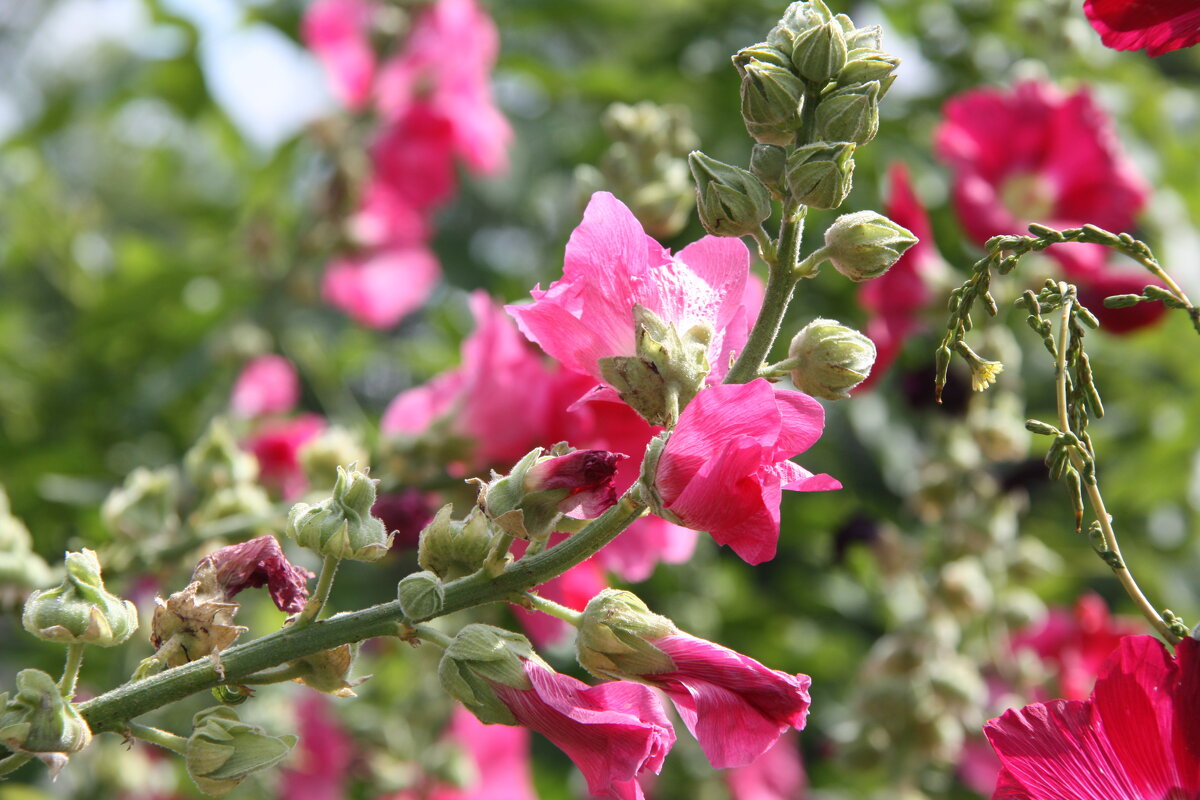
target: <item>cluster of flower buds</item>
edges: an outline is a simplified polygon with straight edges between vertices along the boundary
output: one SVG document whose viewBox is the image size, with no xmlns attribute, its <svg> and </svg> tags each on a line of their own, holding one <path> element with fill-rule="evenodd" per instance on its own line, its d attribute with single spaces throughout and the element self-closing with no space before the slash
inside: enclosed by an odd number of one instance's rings
<svg viewBox="0 0 1200 800">
<path fill-rule="evenodd" d="M 259 464 L 254 455 L 241 449 L 233 431 L 225 420 L 216 417 L 205 432 L 184 456 L 184 475 L 200 496 L 200 502 L 188 518 L 190 525 L 195 525 L 243 514 L 262 515 L 270 513 L 272 504 L 266 490 L 257 482 L 260 476 Z"/>
<path fill-rule="evenodd" d="M 86 548 L 79 552 L 71 552 L 66 555 L 66 577 L 60 585 L 51 589 L 33 592 L 26 600 L 22 620 L 25 629 L 40 639 L 67 644 L 91 644 L 107 647 L 115 646 L 127 640 L 138 627 L 137 611 L 133 604 L 108 592 L 102 580 L 100 563 L 95 553 Z"/>
<path fill-rule="evenodd" d="M 180 522 L 177 509 L 180 492 L 179 478 L 175 469 L 169 468 L 153 470 L 139 466 L 127 476 L 123 485 L 113 490 L 105 500 L 101 508 L 101 517 L 108 529 L 118 536 L 131 540 L 148 539 L 165 535 L 169 536 L 177 530 Z"/>
<path fill-rule="evenodd" d="M 249 776 L 276 765 L 286 757 L 297 742 L 297 736 L 271 736 L 261 727 L 240 721 L 235 711 L 225 706 L 217 706 L 197 713 L 193 719 L 193 731 L 186 744 L 185 759 L 188 773 L 201 791 L 212 796 L 221 796 L 230 792 Z"/>
<path fill-rule="evenodd" d="M 16 753 L 25 753 L 38 757 L 55 775 L 67 762 L 68 756 L 85 748 L 91 742 L 92 734 L 87 724 L 48 674 L 33 668 L 19 671 L 16 678 L 17 691 L 11 696 L 7 693 L 0 694 L 0 744 Z"/>
<path fill-rule="evenodd" d="M 316 505 L 297 503 L 290 511 L 285 532 L 302 546 L 316 551 L 324 556 L 370 562 L 379 560 L 389 551 L 395 534 L 389 533 L 383 523 L 371 513 L 377 497 L 376 482 L 351 464 L 349 469 L 337 466 L 337 477 L 331 497 Z"/>
<path fill-rule="evenodd" d="M 10 607 L 22 602 L 30 590 L 44 587 L 52 581 L 50 566 L 32 549 L 32 538 L 28 530 L 21 520 L 12 515 L 6 493 L 0 487 L 0 608 Z"/>
<path fill-rule="evenodd" d="M 693 190 L 685 158 L 698 144 L 698 139 L 690 125 L 690 116 L 686 107 L 675 105 L 660 106 L 646 100 L 634 105 L 614 102 L 604 113 L 601 124 L 612 144 L 600 159 L 598 168 L 585 164 L 576 169 L 575 178 L 583 196 L 590 197 L 595 191 L 608 190 L 624 200 L 650 235 L 662 240 L 677 235 L 687 223 L 693 200 Z"/>
</svg>

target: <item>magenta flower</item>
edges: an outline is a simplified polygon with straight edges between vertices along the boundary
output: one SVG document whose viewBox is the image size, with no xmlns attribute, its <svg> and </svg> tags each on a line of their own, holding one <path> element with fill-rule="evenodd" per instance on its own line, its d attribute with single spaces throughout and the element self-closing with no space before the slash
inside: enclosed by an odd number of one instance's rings
<svg viewBox="0 0 1200 800">
<path fill-rule="evenodd" d="M 744 766 L 733 768 L 723 774 L 733 800 L 802 800 L 808 796 L 806 774 L 799 753 L 796 735 L 790 731 L 780 737 L 776 743 L 754 761 Z"/>
<path fill-rule="evenodd" d="M 1004 766 L 993 798 L 1008 800 L 1185 800 L 1200 797 L 1200 673 L 1200 642 L 1187 637 L 1178 645 L 1175 659 L 1153 636 L 1127 636 L 1103 666 L 1091 696 L 1085 701 L 1056 700 L 1009 711 L 985 725 L 985 733 Z"/>
<path fill-rule="evenodd" d="M 260 478 L 263 483 L 278 490 L 284 499 L 293 499 L 303 493 L 307 487 L 307 481 L 299 460 L 299 451 L 307 442 L 318 435 L 327 426 L 324 418 L 314 414 L 303 414 L 292 419 L 274 421 L 262 424 L 245 442 L 244 447 L 256 456 L 260 470 Z"/>
<path fill-rule="evenodd" d="M 341 800 L 347 793 L 347 783 L 355 753 L 355 743 L 340 724 L 333 712 L 329 700 L 320 693 L 310 692 L 303 695 L 298 703 L 296 713 L 299 729 L 298 757 L 291 760 L 282 772 L 278 797 L 290 800 Z"/>
<path fill-rule="evenodd" d="M 1200 6 L 1193 0 L 1084 0 L 1084 11 L 1105 46 L 1118 50 L 1133 50 L 1146 49 L 1149 56 L 1156 57 L 1170 51 L 1194 45 L 1200 40 Z"/>
<path fill-rule="evenodd" d="M 362 258 L 341 259 L 330 264 L 323 278 L 322 289 L 325 300 L 331 305 L 340 309 L 362 324 L 375 328 L 389 328 L 425 303 L 440 278 L 440 267 L 435 256 L 424 245 L 381 250 Z"/>
<path fill-rule="evenodd" d="M 715 386 L 701 391 L 683 411 L 658 460 L 653 484 L 666 515 L 683 526 L 708 532 L 717 543 L 729 546 L 748 563 L 759 564 L 774 557 L 779 537 L 781 490 L 818 491 L 842 488 L 840 483 L 826 474 L 815 475 L 787 459 L 807 449 L 820 437 L 824 422 L 824 411 L 816 400 L 800 392 L 773 389 L 766 380 L 757 379 L 748 384 Z"/>
<path fill-rule="evenodd" d="M 564 455 L 547 458 L 536 463 L 526 474 L 524 486 L 526 492 L 566 490 L 570 493 L 556 504 L 559 510 L 580 519 L 593 519 L 617 503 L 618 495 L 614 483 L 614 476 L 621 461 L 628 460 L 628 455 L 597 449 L 573 451 Z"/>
<path fill-rule="evenodd" d="M 751 321 L 745 301 L 750 254 L 738 239 L 706 236 L 673 256 L 646 233 L 628 208 L 608 192 L 596 192 L 587 206 L 582 223 L 576 228 L 567 244 L 563 277 L 544 290 L 537 286 L 532 290 L 533 304 L 507 307 L 524 334 L 569 369 L 603 382 L 599 358 L 636 355 L 634 305 L 642 305 L 682 332 L 698 324 L 710 326 L 714 333 L 708 352 L 709 383 L 719 382 L 728 369 L 730 356 L 744 345 Z"/>
<path fill-rule="evenodd" d="M 1022 234 L 1031 221 L 1062 228 L 1091 223 L 1113 231 L 1129 230 L 1149 191 L 1121 151 L 1108 117 L 1096 106 L 1086 88 L 1064 96 L 1052 85 L 1030 81 L 1016 85 L 1011 91 L 984 89 L 969 91 L 952 98 L 944 107 L 944 119 L 935 133 L 937 152 L 953 171 L 953 197 L 962 224 L 972 238 L 982 243 L 995 234 Z M 1108 250 L 1100 245 L 1072 243 L 1055 245 L 1046 251 L 1060 261 L 1070 278 L 1091 277 L 1102 271 Z"/>
<path fill-rule="evenodd" d="M 308 596 L 307 581 L 315 576 L 308 570 L 292 565 L 287 559 L 274 536 L 264 535 L 243 543 L 223 547 L 203 558 L 195 568 L 196 574 L 208 567 L 214 568 L 217 582 L 224 592 L 227 601 L 245 589 L 265 586 L 277 608 L 288 613 L 297 613 L 302 610 Z"/>
<path fill-rule="evenodd" d="M 638 798 L 643 796 L 635 778 L 642 772 L 658 773 L 668 752 L 675 742 L 675 734 L 653 690 L 643 685 L 620 681 L 591 686 L 527 660 L 524 665 L 531 688 L 523 690 L 500 683 L 491 684 L 494 692 L 520 724 L 545 736 L 568 755 L 582 772 L 593 795 Z"/>
<path fill-rule="evenodd" d="M 279 355 L 269 354 L 254 359 L 244 367 L 237 379 L 231 392 L 230 407 L 234 414 L 241 417 L 250 418 L 266 415 L 287 413 L 292 410 L 298 401 L 300 392 L 299 379 L 295 368 L 289 360 Z"/>
<path fill-rule="evenodd" d="M 376 59 L 367 32 L 372 12 L 370 0 L 316 0 L 307 9 L 301 23 L 301 35 L 305 44 L 318 58 L 328 71 L 331 85 L 337 98 L 351 109 L 360 110 L 369 98 L 372 88 L 376 65 Z"/>
</svg>

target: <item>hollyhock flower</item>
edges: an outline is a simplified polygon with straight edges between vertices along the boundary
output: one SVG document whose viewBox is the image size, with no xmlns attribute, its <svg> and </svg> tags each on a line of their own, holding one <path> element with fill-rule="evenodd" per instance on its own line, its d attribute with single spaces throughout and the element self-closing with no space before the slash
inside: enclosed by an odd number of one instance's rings
<svg viewBox="0 0 1200 800">
<path fill-rule="evenodd" d="M 979 244 L 996 234 L 1022 234 L 1031 221 L 1061 228 L 1091 223 L 1112 231 L 1127 231 L 1147 198 L 1147 188 L 1119 148 L 1110 121 L 1095 104 L 1086 88 L 1065 96 L 1051 85 L 1027 80 L 1009 91 L 993 89 L 970 90 L 953 98 L 944 107 L 944 118 L 935 135 L 937 152 L 953 171 L 953 196 L 962 225 Z M 1060 261 L 1072 279 L 1091 277 L 1102 271 L 1108 250 L 1100 245 L 1070 243 L 1054 245 L 1047 252 Z"/>
<path fill-rule="evenodd" d="M 211 567 L 214 571 L 217 584 L 222 588 L 227 601 L 246 588 L 266 587 L 277 608 L 288 613 L 297 613 L 302 610 L 308 597 L 307 581 L 315 576 L 308 570 L 292 565 L 287 559 L 274 536 L 264 535 L 243 543 L 223 547 L 206 556 L 197 564 L 194 575 Z"/>
<path fill-rule="evenodd" d="M 647 235 L 627 207 L 608 192 L 595 192 L 566 247 L 564 276 L 547 289 L 533 288 L 533 304 L 507 307 L 524 334 L 570 370 L 585 373 L 600 382 L 605 382 L 599 361 L 603 358 L 637 355 L 634 307 L 640 305 L 673 326 L 681 335 L 695 326 L 705 326 L 713 332 L 706 354 L 711 370 L 706 381 L 717 384 L 727 371 L 731 355 L 741 349 L 748 335 L 750 317 L 745 300 L 750 253 L 738 239 L 706 236 L 673 256 Z"/>
<path fill-rule="evenodd" d="M 262 423 L 243 445 L 258 459 L 261 482 L 279 490 L 284 499 L 294 499 L 305 491 L 307 483 L 299 458 L 299 451 L 303 445 L 316 436 L 326 427 L 326 420 L 314 414 L 304 414 L 291 419 Z"/>
<path fill-rule="evenodd" d="M 367 32 L 373 5 L 367 0 L 316 0 L 307 8 L 301 23 L 301 37 L 305 44 L 323 64 L 329 74 L 331 85 L 337 98 L 351 109 L 360 110 L 369 98 L 375 74 L 376 60 Z"/>
<path fill-rule="evenodd" d="M 427 215 L 450 199 L 456 190 L 451 122 L 426 105 L 415 105 L 401 118 L 386 127 L 371 148 L 374 190 L 391 192 L 397 204 L 405 203 L 419 212 Z"/>
<path fill-rule="evenodd" d="M 775 744 L 755 760 L 747 765 L 730 769 L 723 774 L 733 800 L 803 800 L 807 795 L 807 781 L 795 734 L 790 731 L 779 738 Z"/>
<path fill-rule="evenodd" d="M 486 797 L 490 800 L 536 800 L 537 796 L 533 786 L 530 765 L 529 731 L 522 727 L 483 724 L 465 708 L 457 707 L 453 715 L 448 733 L 448 739 L 464 747 L 475 769 L 475 780 L 461 789 L 442 788 L 429 795 L 429 800 L 469 800 Z"/>
<path fill-rule="evenodd" d="M 781 490 L 818 491 L 842 488 L 840 482 L 825 474 L 815 475 L 787 459 L 809 448 L 820 436 L 824 423 L 824 411 L 817 401 L 799 392 L 774 389 L 766 380 L 757 379 L 748 384 L 715 386 L 701 391 L 685 409 L 657 459 L 653 481 L 664 517 L 687 527 L 708 532 L 717 543 L 729 546 L 748 563 L 759 564 L 774 557 L 779 537 Z"/>
<path fill-rule="evenodd" d="M 354 755 L 354 742 L 339 723 L 333 713 L 328 699 L 316 692 L 303 695 L 298 704 L 296 712 L 299 729 L 298 757 L 292 760 L 282 772 L 278 797 L 290 800 L 341 800 L 346 794 L 346 785 Z"/>
<path fill-rule="evenodd" d="M 295 368 L 289 360 L 279 355 L 269 354 L 254 359 L 243 368 L 234 385 L 230 400 L 230 406 L 234 414 L 241 417 L 250 418 L 272 414 L 282 414 L 291 411 L 298 401 L 300 392 L 299 379 Z"/>
<path fill-rule="evenodd" d="M 1150 636 L 1126 636 L 1103 666 L 1088 700 L 1055 700 L 1009 711 L 985 725 L 985 733 L 1004 766 L 993 797 L 1008 800 L 1183 800 L 1200 796 L 1200 717 L 1196 713 L 1200 698 L 1200 642 L 1187 637 L 1178 644 L 1174 659 L 1160 641 Z"/>
<path fill-rule="evenodd" d="M 1115 50 L 1137 50 L 1145 48 L 1149 56 L 1156 57 L 1170 51 L 1194 45 L 1200 40 L 1200 6 L 1191 0 L 1084 0 L 1084 10 L 1092 26 L 1100 35 L 1104 45 Z"/>
<path fill-rule="evenodd" d="M 322 281 L 322 293 L 327 303 L 343 311 L 362 324 L 375 328 L 389 328 L 426 302 L 439 280 L 440 267 L 435 256 L 423 245 L 377 251 L 364 257 L 341 259 L 329 265 Z"/>
</svg>

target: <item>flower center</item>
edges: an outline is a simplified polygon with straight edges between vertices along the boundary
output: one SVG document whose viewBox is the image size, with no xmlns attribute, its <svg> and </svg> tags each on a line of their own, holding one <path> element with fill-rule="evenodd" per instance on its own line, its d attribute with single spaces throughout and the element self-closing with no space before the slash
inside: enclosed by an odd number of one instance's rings
<svg viewBox="0 0 1200 800">
<path fill-rule="evenodd" d="M 1055 209 L 1057 199 L 1054 185 L 1046 176 L 1038 173 L 1017 173 L 1004 180 L 1000 188 L 1000 198 L 1003 205 L 1017 220 L 1047 220 Z"/>
</svg>

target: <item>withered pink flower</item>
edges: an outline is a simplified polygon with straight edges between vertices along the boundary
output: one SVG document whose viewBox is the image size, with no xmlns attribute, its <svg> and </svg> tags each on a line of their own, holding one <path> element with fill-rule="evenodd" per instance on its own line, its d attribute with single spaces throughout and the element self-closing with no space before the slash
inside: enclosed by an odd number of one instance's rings
<svg viewBox="0 0 1200 800">
<path fill-rule="evenodd" d="M 316 0 L 307 9 L 301 23 L 301 35 L 305 44 L 318 58 L 328 71 L 331 85 L 338 99 L 351 109 L 361 109 L 366 103 L 371 93 L 377 61 L 367 31 L 372 13 L 372 3 L 368 0 Z"/>
<path fill-rule="evenodd" d="M 1175 658 L 1152 636 L 1127 636 L 1105 663 L 1088 700 L 1055 700 L 1009 711 L 985 725 L 985 732 L 1003 765 L 993 797 L 1012 800 L 1188 800 L 1200 796 L 1200 672 L 1200 642 L 1189 637 L 1178 643 Z"/>
<path fill-rule="evenodd" d="M 289 360 L 279 355 L 269 354 L 256 358 L 247 364 L 239 375 L 231 392 L 230 407 L 237 416 L 251 418 L 265 415 L 286 413 L 292 410 L 298 401 L 300 392 L 299 378 L 295 368 Z"/>
<path fill-rule="evenodd" d="M 777 551 L 782 490 L 819 491 L 842 488 L 839 482 L 826 474 L 814 474 L 787 459 L 814 445 L 824 428 L 824 410 L 816 400 L 800 392 L 774 389 L 767 381 L 758 378 L 750 383 L 714 386 L 700 392 L 684 410 L 657 462 L 653 484 L 667 518 L 689 528 L 708 532 L 718 544 L 727 545 L 751 565 L 772 559 Z"/>
<path fill-rule="evenodd" d="M 260 479 L 264 484 L 276 488 L 284 499 L 292 499 L 303 493 L 307 487 L 307 481 L 299 460 L 299 451 L 303 445 L 316 436 L 326 427 L 326 420 L 317 414 L 303 414 L 291 419 L 270 421 L 261 424 L 246 441 L 244 447 L 256 456 L 260 470 Z"/>
<path fill-rule="evenodd" d="M 576 450 L 566 454 L 541 460 L 526 473 L 524 489 L 528 492 L 567 490 L 571 493 L 556 505 L 561 512 L 582 519 L 591 519 L 599 516 L 617 502 L 618 495 L 613 480 L 620 462 L 628 459 L 628 455 L 590 448 L 590 450 Z"/>
<path fill-rule="evenodd" d="M 343 311 L 362 324 L 375 328 L 389 328 L 425 303 L 436 286 L 441 274 L 440 266 L 434 254 L 423 246 L 408 246 L 378 250 L 364 257 L 341 259 L 329 265 L 322 281 L 322 293 L 327 303 Z"/>
<path fill-rule="evenodd" d="M 532 688 L 523 690 L 499 682 L 492 685 L 495 694 L 516 718 L 517 723 L 545 736 L 568 755 L 583 774 L 592 795 L 639 798 L 643 796 L 636 779 L 643 772 L 658 773 L 668 752 L 675 742 L 675 734 L 652 690 L 643 685 L 620 681 L 591 686 L 527 660 L 523 668 Z"/>
<path fill-rule="evenodd" d="M 1200 40 L 1200 6 L 1193 0 L 1084 0 L 1084 11 L 1105 46 L 1118 50 L 1135 50 L 1146 49 L 1149 56 L 1156 57 L 1170 51 L 1194 45 Z"/>
<path fill-rule="evenodd" d="M 223 547 L 203 558 L 196 566 L 197 573 L 208 567 L 214 568 L 218 585 L 224 589 L 226 601 L 246 589 L 266 586 L 273 601 L 280 610 L 290 613 L 302 611 L 308 596 L 307 581 L 315 576 L 308 570 L 292 565 L 287 559 L 274 536 L 264 535 L 243 543 Z"/>
<path fill-rule="evenodd" d="M 730 356 L 744 346 L 751 321 L 746 302 L 746 288 L 749 271 L 749 252 L 739 239 L 706 236 L 673 255 L 646 234 L 630 210 L 607 191 L 594 193 L 581 223 L 572 234 L 566 248 L 564 276 L 544 290 L 537 286 L 532 290 L 533 304 L 507 306 L 524 334 L 570 370 L 587 374 L 603 384 L 600 358 L 636 355 L 635 305 L 643 306 L 682 333 L 697 325 L 709 326 L 713 334 L 708 351 L 709 383 L 718 383 L 728 370 Z"/>
</svg>

